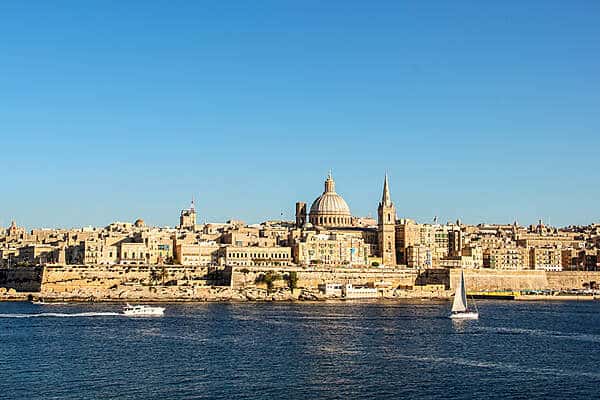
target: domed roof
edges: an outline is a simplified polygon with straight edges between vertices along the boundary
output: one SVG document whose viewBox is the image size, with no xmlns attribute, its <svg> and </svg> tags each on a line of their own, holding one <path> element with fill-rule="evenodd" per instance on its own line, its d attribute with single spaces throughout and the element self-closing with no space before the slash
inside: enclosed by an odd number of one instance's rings
<svg viewBox="0 0 600 400">
<path fill-rule="evenodd" d="M 351 214 L 349 207 L 343 198 L 335 192 L 335 183 L 330 173 L 325 183 L 325 192 L 315 200 L 312 205 L 310 211 L 311 215 L 323 214 L 332 215 L 350 216 Z"/>
<path fill-rule="evenodd" d="M 311 214 L 315 213 L 322 214 L 328 214 L 351 215 L 350 210 L 346 202 L 342 197 L 335 193 L 325 193 L 318 197 L 313 203 L 310 210 Z"/>
</svg>

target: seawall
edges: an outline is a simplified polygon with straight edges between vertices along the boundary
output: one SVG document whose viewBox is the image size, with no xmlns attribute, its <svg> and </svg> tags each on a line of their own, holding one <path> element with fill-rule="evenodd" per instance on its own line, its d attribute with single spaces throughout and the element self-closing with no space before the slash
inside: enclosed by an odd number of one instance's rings
<svg viewBox="0 0 600 400">
<path fill-rule="evenodd" d="M 46 298 L 100 299 L 155 299 L 176 300 L 183 299 L 220 300 L 252 298 L 252 290 L 266 291 L 267 287 L 283 292 L 291 286 L 290 275 L 295 278 L 295 288 L 315 294 L 320 284 L 326 283 L 351 284 L 355 286 L 367 285 L 380 288 L 383 294 L 398 297 L 447 297 L 456 288 L 460 274 L 458 269 L 441 269 L 419 270 L 371 268 L 330 268 L 320 267 L 308 269 L 297 267 L 239 267 L 211 268 L 203 266 L 131 266 L 49 265 L 44 267 L 22 267 L 0 270 L 0 287 L 19 292 L 34 292 Z M 469 291 L 567 290 L 583 288 L 600 282 L 600 272 L 570 271 L 566 272 L 481 270 L 463 270 Z M 268 275 L 271 281 L 269 285 L 264 277 Z M 291 299 L 286 293 L 282 298 Z"/>
</svg>

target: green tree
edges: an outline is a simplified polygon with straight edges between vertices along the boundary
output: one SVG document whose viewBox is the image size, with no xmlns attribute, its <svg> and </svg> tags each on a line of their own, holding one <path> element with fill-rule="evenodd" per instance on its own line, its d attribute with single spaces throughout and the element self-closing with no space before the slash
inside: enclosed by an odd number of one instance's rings
<svg viewBox="0 0 600 400">
<path fill-rule="evenodd" d="M 297 287 L 298 279 L 298 275 L 296 271 L 291 271 L 288 275 L 287 277 L 288 285 L 291 291 L 293 292 Z"/>
<path fill-rule="evenodd" d="M 264 274 L 260 274 L 256 279 L 256 283 L 265 283 L 267 286 L 267 292 L 271 292 L 273 288 L 274 284 L 275 281 L 280 280 L 282 279 L 281 275 L 271 271 L 268 272 Z"/>
</svg>

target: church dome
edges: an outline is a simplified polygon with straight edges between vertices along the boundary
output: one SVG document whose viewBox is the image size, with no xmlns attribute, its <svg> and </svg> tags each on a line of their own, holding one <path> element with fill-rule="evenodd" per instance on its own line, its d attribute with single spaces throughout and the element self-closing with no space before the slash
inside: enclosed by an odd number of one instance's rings
<svg viewBox="0 0 600 400">
<path fill-rule="evenodd" d="M 325 189 L 322 195 L 315 199 L 310 209 L 309 218 L 311 224 L 321 226 L 346 226 L 351 225 L 351 212 L 346 202 L 340 195 L 335 192 L 335 183 L 330 173 L 325 183 Z"/>
<path fill-rule="evenodd" d="M 310 213 L 324 213 L 329 214 L 350 215 L 350 210 L 347 204 L 343 198 L 336 193 L 324 193 L 316 199 L 311 206 Z"/>
</svg>

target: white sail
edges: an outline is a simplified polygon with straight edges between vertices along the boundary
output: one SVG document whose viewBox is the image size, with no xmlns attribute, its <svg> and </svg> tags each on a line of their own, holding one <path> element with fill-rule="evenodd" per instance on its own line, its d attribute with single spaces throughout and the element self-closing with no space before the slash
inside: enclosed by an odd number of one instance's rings
<svg viewBox="0 0 600 400">
<path fill-rule="evenodd" d="M 455 293 L 454 299 L 451 312 L 465 312 L 467 309 L 467 305 L 466 290 L 464 280 L 464 275 L 462 270 L 461 272 L 461 276 L 459 281 L 459 285 Z"/>
</svg>

